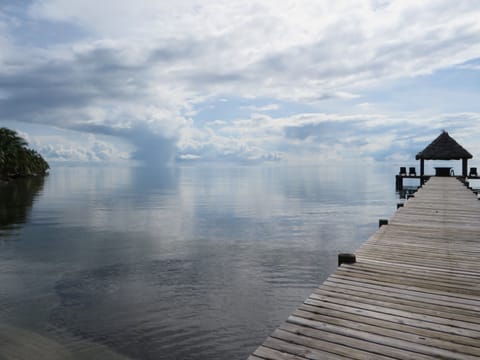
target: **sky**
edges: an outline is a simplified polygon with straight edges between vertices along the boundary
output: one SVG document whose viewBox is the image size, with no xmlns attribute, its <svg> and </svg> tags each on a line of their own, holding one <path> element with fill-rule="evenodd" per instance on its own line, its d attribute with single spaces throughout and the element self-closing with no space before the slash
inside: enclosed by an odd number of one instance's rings
<svg viewBox="0 0 480 360">
<path fill-rule="evenodd" d="M 213 162 L 251 164 L 270 162 L 303 163 L 329 161 L 412 161 L 415 154 L 445 130 L 475 156 L 480 156 L 480 4 L 478 0 L 390 1 L 386 0 L 318 1 L 171 0 L 0 0 L 0 125 L 15 129 L 49 161 L 80 163 L 117 163 L 140 161 L 153 165 Z"/>
</svg>

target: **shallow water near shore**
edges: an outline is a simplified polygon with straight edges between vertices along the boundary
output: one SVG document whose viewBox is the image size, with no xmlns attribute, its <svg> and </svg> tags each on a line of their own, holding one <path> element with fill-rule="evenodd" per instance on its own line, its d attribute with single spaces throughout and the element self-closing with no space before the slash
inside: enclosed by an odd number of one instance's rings
<svg viewBox="0 0 480 360">
<path fill-rule="evenodd" d="M 154 170 L 145 168 L 55 167 L 45 179 L 25 179 L 0 187 L 0 244 L 0 358 L 24 358 L 29 351 L 44 359 L 245 359 L 265 338 L 277 326 L 335 269 L 337 252 L 352 251 L 377 230 L 379 218 L 388 218 L 395 210 L 394 173 L 389 166 L 369 165 L 368 169 L 354 166 L 291 167 L 283 166 L 243 167 L 179 167 Z"/>
</svg>

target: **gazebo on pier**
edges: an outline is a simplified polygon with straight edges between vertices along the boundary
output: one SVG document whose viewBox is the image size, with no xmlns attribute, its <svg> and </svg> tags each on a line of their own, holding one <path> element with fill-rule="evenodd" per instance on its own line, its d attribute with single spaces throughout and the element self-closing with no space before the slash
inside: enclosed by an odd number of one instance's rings
<svg viewBox="0 0 480 360">
<path fill-rule="evenodd" d="M 420 160 L 420 176 L 424 177 L 424 164 L 425 160 L 462 160 L 462 177 L 467 177 L 468 167 L 468 160 L 473 157 L 470 153 L 459 144 L 444 130 L 438 137 L 423 150 L 416 155 L 416 160 Z M 435 176 L 450 176 L 451 168 L 437 167 Z"/>
<path fill-rule="evenodd" d="M 401 167 L 398 175 L 396 175 L 396 190 L 403 190 L 403 178 L 409 178 L 420 179 L 420 184 L 422 184 L 432 176 L 454 176 L 453 168 L 449 167 L 435 167 L 435 175 L 425 175 L 425 160 L 462 160 L 462 173 L 456 177 L 461 178 L 464 182 L 467 179 L 480 179 L 477 173 L 477 169 L 475 167 L 470 169 L 470 173 L 468 173 L 468 160 L 473 157 L 470 153 L 453 139 L 446 131 L 442 131 L 442 133 L 431 143 L 423 150 L 416 155 L 416 160 L 420 160 L 420 173 L 416 175 L 415 167 L 411 167 L 408 173 L 406 171 L 406 167 Z"/>
</svg>

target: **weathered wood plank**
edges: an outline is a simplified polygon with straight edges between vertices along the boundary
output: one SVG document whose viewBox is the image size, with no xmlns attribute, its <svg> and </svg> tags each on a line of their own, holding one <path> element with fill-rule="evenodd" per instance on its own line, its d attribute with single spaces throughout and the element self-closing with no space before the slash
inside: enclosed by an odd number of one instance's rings
<svg viewBox="0 0 480 360">
<path fill-rule="evenodd" d="M 351 358 L 357 360 L 388 360 L 393 358 L 380 355 L 363 349 L 366 344 L 364 341 L 363 343 L 353 341 L 348 337 L 342 337 L 328 333 L 324 333 L 321 337 L 314 338 L 290 332 L 283 329 L 277 329 L 271 336 L 280 340 L 286 341 L 286 342 L 311 349 L 322 351 L 322 352 L 327 351 L 339 356 Z M 351 343 L 346 344 L 347 340 Z"/>
<path fill-rule="evenodd" d="M 314 322 L 331 324 L 361 330 L 369 333 L 382 334 L 397 338 L 421 343 L 430 339 L 435 339 L 441 341 L 444 345 L 435 344 L 443 349 L 447 344 L 471 346 L 478 349 L 478 340 L 472 338 L 450 334 L 435 330 L 426 329 L 404 324 L 400 324 L 389 321 L 367 317 L 360 314 L 350 314 L 340 311 L 306 305 L 301 305 L 299 309 L 295 311 L 288 321 L 295 322 L 291 319 L 301 318 L 309 320 Z"/>
<path fill-rule="evenodd" d="M 416 344 L 424 345 L 430 347 L 448 350 L 455 352 L 476 356 L 480 356 L 480 348 L 471 345 L 476 343 L 473 339 L 468 339 L 460 338 L 461 342 L 456 342 L 442 333 L 428 330 L 411 328 L 412 331 L 404 331 L 409 328 L 408 326 L 397 328 L 380 327 L 381 323 L 366 323 L 334 316 L 317 314 L 313 315 L 308 312 L 297 311 L 296 313 L 288 318 L 288 323 L 294 324 L 320 330 L 343 334 L 359 338 L 372 339 L 371 335 L 378 335 L 400 340 Z M 377 344 L 381 344 L 385 345 L 385 342 L 377 338 Z M 432 349 L 429 349 L 429 354 L 436 351 Z"/>
<path fill-rule="evenodd" d="M 396 300 L 387 296 L 376 295 L 357 291 L 341 292 L 323 286 L 311 295 L 312 299 L 321 300 L 327 298 L 331 301 L 347 301 L 345 300 L 366 304 L 412 313 L 427 315 L 448 320 L 455 320 L 463 322 L 480 324 L 480 319 L 475 316 L 479 314 L 472 311 L 462 311 L 457 309 L 453 310 L 448 306 L 441 306 L 425 303 L 420 303 L 413 301 L 407 301 L 403 299 Z"/>
<path fill-rule="evenodd" d="M 367 355 L 367 359 L 379 358 L 377 355 L 383 355 L 399 359 L 429 359 L 432 357 L 443 357 L 453 359 L 476 359 L 477 357 L 464 354 L 459 355 L 456 351 L 452 351 L 419 343 L 416 341 L 409 341 L 395 337 L 391 337 L 384 333 L 378 334 L 357 330 L 359 329 L 349 328 L 326 324 L 322 327 L 307 320 L 302 322 L 297 319 L 297 323 L 292 322 L 288 322 L 280 326 L 281 329 L 287 331 L 298 334 L 315 339 L 328 339 L 329 341 L 349 346 L 357 351 L 368 351 Z M 461 347 L 466 351 L 471 351 L 473 348 Z M 475 355 L 480 354 L 480 351 L 473 350 Z"/>
<path fill-rule="evenodd" d="M 417 327 L 433 330 L 438 330 L 447 333 L 468 337 L 480 340 L 480 331 L 466 327 L 459 327 L 458 324 L 449 325 L 439 321 L 436 322 L 430 321 L 431 319 L 425 316 L 416 316 L 411 313 L 409 317 L 403 316 L 406 314 L 399 314 L 391 309 L 389 310 L 395 314 L 391 314 L 387 308 L 375 307 L 356 303 L 355 306 L 344 305 L 333 302 L 319 301 L 308 298 L 304 303 L 308 305 L 331 309 L 343 312 L 347 314 L 359 314 L 366 317 L 393 322 L 399 324 L 405 324 Z"/>
<path fill-rule="evenodd" d="M 337 278 L 332 276 L 327 279 L 327 282 L 331 282 L 334 284 L 351 284 L 361 286 L 368 291 L 371 289 L 385 289 L 392 293 L 392 297 L 396 295 L 401 296 L 408 295 L 415 296 L 432 301 L 445 301 L 449 303 L 454 307 L 462 307 L 476 311 L 480 308 L 480 301 L 475 299 L 466 299 L 448 294 L 432 294 L 431 292 L 421 291 L 424 289 L 417 289 L 406 286 L 400 286 L 396 284 L 385 284 L 372 281 L 365 282 L 348 279 Z"/>
<path fill-rule="evenodd" d="M 416 311 L 424 312 L 425 311 L 429 312 L 432 311 L 440 313 L 445 316 L 448 313 L 455 317 L 460 316 L 463 318 L 468 318 L 468 321 L 476 322 L 480 322 L 480 319 L 477 319 L 479 308 L 472 310 L 467 309 L 456 306 L 451 306 L 450 302 L 433 299 L 427 299 L 415 296 L 404 294 L 400 295 L 391 293 L 386 291 L 368 291 L 363 288 L 351 286 L 346 286 L 337 283 L 336 286 L 330 286 L 329 284 L 325 284 L 320 288 L 314 291 L 314 293 L 333 294 L 337 294 L 333 296 L 343 296 L 349 299 L 363 298 L 366 301 L 373 301 L 371 302 L 383 301 L 392 305 L 390 306 L 404 306 L 403 309 L 408 309 L 411 307 L 416 307 Z"/>
<path fill-rule="evenodd" d="M 269 348 L 274 351 L 281 352 L 290 356 L 296 356 L 301 358 L 317 360 L 324 359 L 354 359 L 351 357 L 347 354 L 353 350 L 346 348 L 342 349 L 344 353 L 340 355 L 333 353 L 311 348 L 307 346 L 295 344 L 294 343 L 271 337 L 270 337 L 264 342 L 264 346 Z M 318 344 L 322 343 L 320 340 Z"/>
</svg>

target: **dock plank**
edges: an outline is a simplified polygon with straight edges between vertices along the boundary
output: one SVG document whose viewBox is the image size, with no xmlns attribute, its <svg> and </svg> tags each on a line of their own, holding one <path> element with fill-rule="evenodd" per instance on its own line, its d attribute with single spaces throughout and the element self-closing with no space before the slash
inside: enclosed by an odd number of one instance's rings
<svg viewBox="0 0 480 360">
<path fill-rule="evenodd" d="M 249 358 L 253 360 L 302 359 L 476 359 L 480 358 L 480 204 L 477 196 L 456 179 L 448 177 L 432 177 L 414 196 L 406 201 L 404 207 L 399 208 L 392 218 L 365 242 L 356 252 L 357 260 L 355 264 L 343 264 L 292 313 L 285 323 L 281 324 Z"/>
</svg>

